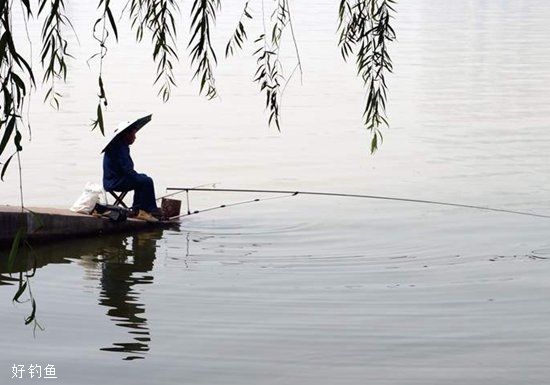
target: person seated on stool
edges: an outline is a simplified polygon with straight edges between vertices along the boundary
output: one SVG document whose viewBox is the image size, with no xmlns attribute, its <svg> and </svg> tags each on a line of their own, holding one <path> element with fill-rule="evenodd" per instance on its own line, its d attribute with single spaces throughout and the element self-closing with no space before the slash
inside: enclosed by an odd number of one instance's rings
<svg viewBox="0 0 550 385">
<path fill-rule="evenodd" d="M 151 120 L 151 114 L 145 117 L 132 122 L 121 123 L 113 133 L 111 139 L 103 150 L 104 154 L 103 161 L 103 185 L 105 190 L 110 191 L 134 191 L 133 209 L 137 211 L 136 218 L 152 222 L 159 221 L 152 214 L 159 215 L 159 210 L 156 204 L 154 185 L 152 178 L 143 173 L 139 173 L 134 170 L 134 164 L 130 155 L 130 151 L 129 146 L 135 142 L 137 131 Z"/>
</svg>

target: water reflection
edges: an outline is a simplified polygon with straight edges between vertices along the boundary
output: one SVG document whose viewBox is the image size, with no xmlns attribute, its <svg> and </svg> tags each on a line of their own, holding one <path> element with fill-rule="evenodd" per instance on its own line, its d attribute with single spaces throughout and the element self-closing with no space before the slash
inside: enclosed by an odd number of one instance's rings
<svg viewBox="0 0 550 385">
<path fill-rule="evenodd" d="M 116 235 L 69 241 L 35 247 L 33 251 L 23 250 L 16 263 L 12 275 L 8 274 L 7 258 L 0 258 L 0 286 L 13 286 L 18 284 L 21 273 L 28 272 L 36 265 L 37 270 L 34 280 L 40 280 L 40 269 L 50 264 L 75 263 L 83 267 L 87 281 L 93 281 L 92 287 L 100 289 L 98 304 L 108 308 L 106 314 L 116 325 L 126 329 L 132 338 L 124 342 L 113 342 L 111 346 L 99 348 L 103 351 L 124 353 L 124 360 L 144 358 L 149 349 L 151 338 L 149 327 L 145 313 L 145 306 L 140 297 L 141 285 L 153 283 L 152 271 L 156 257 L 157 243 L 163 236 L 163 229 L 156 229 L 132 235 Z M 40 301 L 37 302 L 38 311 L 48 311 L 40 308 Z M 1 251 L 1 255 L 7 254 Z"/>
<path fill-rule="evenodd" d="M 132 353 L 124 358 L 128 360 L 144 358 L 144 354 L 149 350 L 150 334 L 147 320 L 144 315 L 145 311 L 144 304 L 139 302 L 139 290 L 134 286 L 153 283 L 153 275 L 147 274 L 152 271 L 155 258 L 156 246 L 158 240 L 162 238 L 162 231 L 141 233 L 125 239 L 113 239 L 113 243 L 106 246 L 101 255 L 101 289 L 99 304 L 110 308 L 106 314 L 119 326 L 130 329 L 129 333 L 134 336 L 131 342 L 114 343 L 111 347 L 100 348 L 105 351 Z"/>
</svg>

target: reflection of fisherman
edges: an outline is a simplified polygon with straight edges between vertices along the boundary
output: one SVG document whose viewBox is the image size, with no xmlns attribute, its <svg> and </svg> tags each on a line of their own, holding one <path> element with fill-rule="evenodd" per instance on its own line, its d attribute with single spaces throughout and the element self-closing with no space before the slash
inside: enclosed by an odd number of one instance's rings
<svg viewBox="0 0 550 385">
<path fill-rule="evenodd" d="M 121 123 L 113 133 L 113 135 L 107 145 L 103 150 L 104 154 L 103 163 L 103 184 L 106 191 L 134 191 L 133 209 L 138 211 L 135 218 L 153 222 L 158 221 L 153 215 L 159 215 L 159 210 L 156 204 L 155 197 L 154 184 L 152 178 L 144 174 L 137 173 L 134 169 L 134 164 L 131 158 L 129 146 L 134 143 L 137 131 L 151 120 L 151 114 L 145 117 L 132 122 Z"/>
<path fill-rule="evenodd" d="M 145 313 L 145 305 L 141 302 L 139 294 L 141 290 L 136 289 L 136 285 L 153 283 L 153 275 L 149 273 L 153 270 L 157 242 L 162 236 L 162 231 L 135 234 L 132 238 L 131 251 L 127 250 L 126 245 L 127 239 L 114 236 L 106 238 L 101 252 L 104 258 L 102 265 L 101 290 L 99 304 L 108 307 L 107 315 L 119 326 L 127 328 L 134 339 L 129 342 L 115 342 L 109 347 L 100 348 L 102 351 L 123 352 L 128 354 L 126 360 L 144 358 L 143 354 L 149 350 L 150 333 Z"/>
</svg>

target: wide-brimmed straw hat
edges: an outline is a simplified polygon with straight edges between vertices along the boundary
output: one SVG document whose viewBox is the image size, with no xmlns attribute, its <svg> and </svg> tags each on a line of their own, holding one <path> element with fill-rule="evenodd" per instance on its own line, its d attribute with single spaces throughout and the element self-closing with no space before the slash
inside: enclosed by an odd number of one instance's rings
<svg viewBox="0 0 550 385">
<path fill-rule="evenodd" d="M 107 143 L 101 152 L 103 153 L 115 139 L 124 133 L 133 130 L 137 131 L 150 122 L 152 118 L 152 114 L 143 117 L 138 119 L 134 121 L 128 121 L 122 122 L 117 125 L 117 128 L 112 131 L 107 140 Z"/>
</svg>

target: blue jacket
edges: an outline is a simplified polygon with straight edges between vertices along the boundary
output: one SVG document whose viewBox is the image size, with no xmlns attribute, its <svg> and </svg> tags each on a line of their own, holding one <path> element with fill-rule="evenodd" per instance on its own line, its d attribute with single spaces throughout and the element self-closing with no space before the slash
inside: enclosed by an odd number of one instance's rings
<svg viewBox="0 0 550 385">
<path fill-rule="evenodd" d="M 130 153 L 129 145 L 125 144 L 119 139 L 115 139 L 115 141 L 109 145 L 105 151 L 103 161 L 103 185 L 106 190 L 124 190 L 128 180 L 137 175 L 137 173 L 134 169 L 134 164 L 131 158 Z"/>
</svg>

